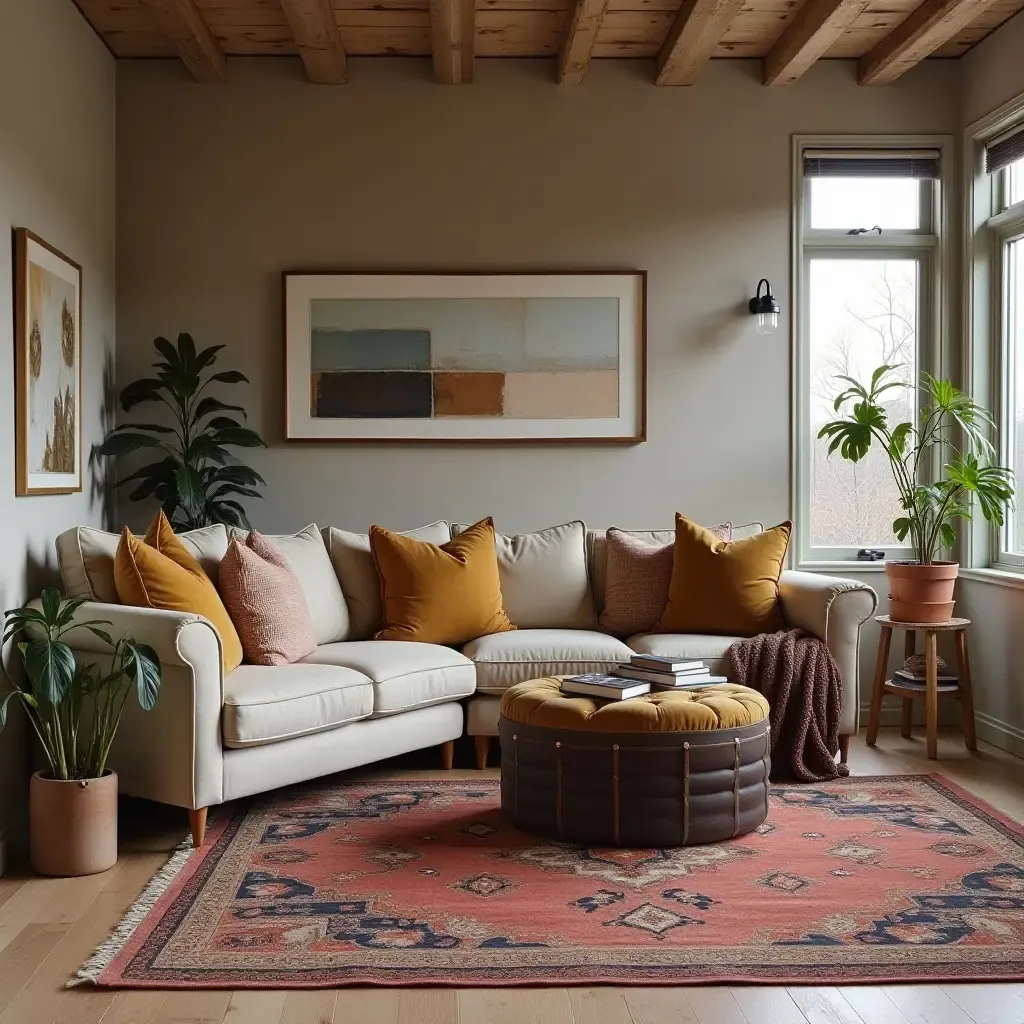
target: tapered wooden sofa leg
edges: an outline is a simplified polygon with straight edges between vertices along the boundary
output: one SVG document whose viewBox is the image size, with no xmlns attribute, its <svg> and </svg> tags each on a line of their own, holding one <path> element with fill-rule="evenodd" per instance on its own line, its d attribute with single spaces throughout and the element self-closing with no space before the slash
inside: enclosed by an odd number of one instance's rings
<svg viewBox="0 0 1024 1024">
<path fill-rule="evenodd" d="M 441 747 L 442 765 L 445 770 L 449 770 L 453 768 L 454 748 L 454 740 L 450 740 L 443 743 Z"/>
<path fill-rule="evenodd" d="M 188 810 L 190 827 L 194 848 L 198 849 L 204 846 L 208 807 Z"/>
<path fill-rule="evenodd" d="M 851 735 L 847 734 L 842 734 L 839 738 L 839 743 L 840 763 L 847 765 L 848 761 L 851 739 Z"/>
<path fill-rule="evenodd" d="M 488 759 L 491 737 L 486 735 L 476 735 L 474 739 L 476 767 L 479 771 L 486 768 Z"/>
</svg>

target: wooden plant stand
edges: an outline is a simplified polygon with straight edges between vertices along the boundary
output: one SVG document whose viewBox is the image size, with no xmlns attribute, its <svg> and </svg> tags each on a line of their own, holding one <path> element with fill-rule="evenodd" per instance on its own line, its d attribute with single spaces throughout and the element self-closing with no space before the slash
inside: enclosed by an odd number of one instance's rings
<svg viewBox="0 0 1024 1024">
<path fill-rule="evenodd" d="M 977 750 L 972 688 L 966 632 L 971 620 L 964 618 L 954 618 L 942 623 L 909 623 L 893 621 L 888 615 L 875 616 L 881 628 L 867 733 L 867 744 L 873 746 L 876 742 L 883 698 L 887 693 L 901 697 L 901 735 L 906 738 L 911 738 L 913 699 L 924 698 L 926 718 L 927 758 L 937 760 L 938 702 L 940 697 L 950 697 L 960 700 L 966 749 L 973 751 Z M 925 688 L 914 687 L 886 677 L 892 634 L 895 628 L 906 630 L 905 659 L 915 654 L 915 637 L 917 630 L 924 633 L 926 672 Z M 958 668 L 958 686 L 939 690 L 937 676 L 937 633 L 951 631 L 955 633 Z"/>
</svg>

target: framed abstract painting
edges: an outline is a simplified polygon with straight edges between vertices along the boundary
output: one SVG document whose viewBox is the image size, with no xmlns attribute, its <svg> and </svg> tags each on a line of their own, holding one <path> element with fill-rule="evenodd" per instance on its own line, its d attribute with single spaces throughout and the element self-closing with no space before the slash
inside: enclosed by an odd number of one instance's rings
<svg viewBox="0 0 1024 1024">
<path fill-rule="evenodd" d="M 81 370 L 82 362 L 81 307 L 82 267 L 26 229 L 19 228 L 14 231 L 15 276 L 15 336 L 16 495 L 68 494 L 82 490 Z"/>
<path fill-rule="evenodd" d="M 590 273 L 406 274 L 286 273 L 284 277 L 286 436 L 289 440 L 473 442 L 642 442 L 645 438 L 645 274 L 641 272 Z"/>
</svg>

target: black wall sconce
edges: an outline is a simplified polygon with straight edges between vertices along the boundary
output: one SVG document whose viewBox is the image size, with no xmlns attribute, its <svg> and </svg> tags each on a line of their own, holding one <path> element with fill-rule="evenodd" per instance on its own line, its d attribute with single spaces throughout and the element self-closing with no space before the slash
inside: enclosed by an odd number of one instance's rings
<svg viewBox="0 0 1024 1024">
<path fill-rule="evenodd" d="M 772 293 L 770 282 L 765 277 L 758 282 L 755 297 L 749 300 L 750 313 L 757 316 L 757 333 L 761 335 L 769 335 L 777 329 L 780 310 L 779 304 Z M 760 293 L 764 285 L 764 295 Z"/>
</svg>

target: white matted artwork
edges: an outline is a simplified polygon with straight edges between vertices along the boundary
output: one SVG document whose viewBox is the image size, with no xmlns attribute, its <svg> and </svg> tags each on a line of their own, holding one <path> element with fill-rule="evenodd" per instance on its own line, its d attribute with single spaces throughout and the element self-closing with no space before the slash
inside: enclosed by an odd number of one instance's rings
<svg viewBox="0 0 1024 1024">
<path fill-rule="evenodd" d="M 41 494 L 65 494 L 82 490 L 81 376 L 82 356 L 81 311 L 81 267 L 25 228 L 15 229 L 15 336 L 16 492 L 18 496 Z"/>
<path fill-rule="evenodd" d="M 645 274 L 641 272 L 418 274 L 285 273 L 286 437 L 291 440 L 360 441 L 574 441 L 641 442 L 645 436 Z"/>
</svg>

